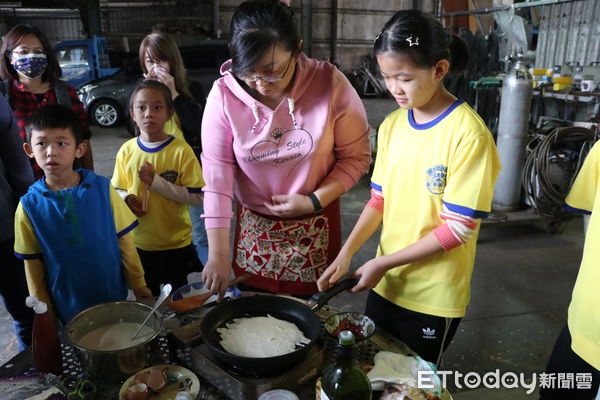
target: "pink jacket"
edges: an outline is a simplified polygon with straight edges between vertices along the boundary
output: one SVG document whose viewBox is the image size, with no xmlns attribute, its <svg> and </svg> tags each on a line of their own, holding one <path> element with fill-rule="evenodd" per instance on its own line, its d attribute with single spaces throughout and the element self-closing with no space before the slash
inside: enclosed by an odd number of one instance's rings
<svg viewBox="0 0 600 400">
<path fill-rule="evenodd" d="M 315 190 L 326 177 L 336 178 L 348 191 L 367 170 L 370 162 L 369 127 L 362 102 L 344 75 L 329 63 L 311 59 L 301 54 L 297 67 L 293 86 L 286 99 L 273 111 L 245 91 L 229 71 L 231 60 L 221 66 L 222 77 L 216 81 L 207 99 L 202 126 L 202 162 L 204 181 L 204 215 L 206 228 L 229 228 L 232 215 L 232 200 L 234 195 L 246 207 L 264 214 L 271 214 L 264 205 L 275 194 L 307 194 Z"/>
</svg>

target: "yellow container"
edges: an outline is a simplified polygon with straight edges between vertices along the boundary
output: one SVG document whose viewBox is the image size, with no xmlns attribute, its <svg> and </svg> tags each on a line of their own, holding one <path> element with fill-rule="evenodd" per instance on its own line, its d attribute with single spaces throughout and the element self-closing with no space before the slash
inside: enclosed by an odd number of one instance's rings
<svg viewBox="0 0 600 400">
<path fill-rule="evenodd" d="M 535 68 L 531 71 L 532 73 L 532 75 L 547 75 L 548 69 Z M 553 71 L 551 70 L 550 70 L 551 72 Z"/>
<path fill-rule="evenodd" d="M 558 84 L 562 84 L 571 85 L 573 82 L 573 77 L 567 76 L 563 77 L 556 77 L 552 79 L 553 83 Z"/>
<path fill-rule="evenodd" d="M 553 86 L 553 90 L 555 91 L 559 91 L 564 90 L 572 86 L 570 84 L 554 83 Z"/>
</svg>

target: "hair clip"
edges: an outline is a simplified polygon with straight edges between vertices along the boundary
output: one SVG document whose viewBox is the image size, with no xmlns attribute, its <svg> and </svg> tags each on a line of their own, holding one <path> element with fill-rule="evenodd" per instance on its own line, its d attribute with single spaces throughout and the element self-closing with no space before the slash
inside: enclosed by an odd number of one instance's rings
<svg viewBox="0 0 600 400">
<path fill-rule="evenodd" d="M 380 38 L 381 34 L 380 32 L 379 35 L 378 33 L 374 40 L 374 43 Z"/>
<path fill-rule="evenodd" d="M 412 35 L 405 39 L 409 43 L 409 47 L 412 47 L 414 45 L 419 45 L 419 37 L 415 36 L 414 37 L 414 43 L 413 41 L 413 37 Z"/>
</svg>

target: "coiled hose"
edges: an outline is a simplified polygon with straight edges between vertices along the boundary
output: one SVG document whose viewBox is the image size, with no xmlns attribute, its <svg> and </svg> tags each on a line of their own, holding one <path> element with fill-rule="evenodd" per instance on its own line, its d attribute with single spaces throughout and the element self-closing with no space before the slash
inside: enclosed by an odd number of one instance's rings
<svg viewBox="0 0 600 400">
<path fill-rule="evenodd" d="M 538 135 L 526 146 L 530 152 L 526 159 L 523 171 L 522 182 L 526 195 L 532 205 L 543 219 L 550 223 L 566 221 L 570 219 L 570 215 L 564 211 L 563 205 L 566 197 L 590 149 L 596 140 L 596 133 L 584 127 L 571 126 L 553 128 L 547 135 Z M 570 168 L 570 180 L 567 188 L 561 188 L 557 183 L 553 182 L 550 172 L 551 165 L 559 158 L 564 149 L 578 148 L 569 159 Z"/>
</svg>

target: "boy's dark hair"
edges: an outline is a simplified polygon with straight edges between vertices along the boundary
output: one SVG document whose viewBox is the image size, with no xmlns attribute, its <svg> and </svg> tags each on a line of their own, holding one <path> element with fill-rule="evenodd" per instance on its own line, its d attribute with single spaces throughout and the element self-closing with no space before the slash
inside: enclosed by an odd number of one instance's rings
<svg viewBox="0 0 600 400">
<path fill-rule="evenodd" d="M 174 106 L 171 91 L 167 86 L 160 82 L 152 80 L 144 80 L 139 83 L 133 90 L 130 96 L 129 101 L 129 109 L 133 110 L 134 106 L 135 98 L 138 92 L 144 89 L 151 89 L 159 91 L 163 96 L 168 110 L 173 110 Z M 132 117 L 130 123 L 134 130 L 136 135 L 140 134 L 139 128 L 135 122 Z"/>
<path fill-rule="evenodd" d="M 448 33 L 443 27 L 432 15 L 419 10 L 410 9 L 397 12 L 385 25 L 382 31 L 375 40 L 374 51 L 376 55 L 390 52 L 402 54 L 409 57 L 416 66 L 423 68 L 432 68 L 439 60 L 446 59 L 450 64 L 450 71 L 454 73 L 463 71 L 467 67 L 469 56 L 468 46 L 459 36 Z"/>
<path fill-rule="evenodd" d="M 244 2 L 237 7 L 233 15 L 230 26 L 231 38 L 229 46 L 232 62 L 232 72 L 237 75 L 244 75 L 250 72 L 264 56 L 278 46 L 282 46 L 287 50 L 295 54 L 299 51 L 298 44 L 300 40 L 297 23 L 292 8 L 284 4 L 279 0 L 251 0 Z"/>
<path fill-rule="evenodd" d="M 10 29 L 5 35 L 0 52 L 0 78 L 3 80 L 10 79 L 19 80 L 18 74 L 12 65 L 9 59 L 9 54 L 17 47 L 20 40 L 27 35 L 33 35 L 37 37 L 41 43 L 47 60 L 47 67 L 42 76 L 42 80 L 53 83 L 60 78 L 62 72 L 56 56 L 53 49 L 45 35 L 37 28 L 27 24 L 19 24 Z"/>
<path fill-rule="evenodd" d="M 31 144 L 32 131 L 42 131 L 46 129 L 69 129 L 75 138 L 76 144 L 80 144 L 83 140 L 84 135 L 82 122 L 79 116 L 71 109 L 59 104 L 47 104 L 34 110 L 28 118 L 25 126 L 27 143 Z"/>
</svg>

